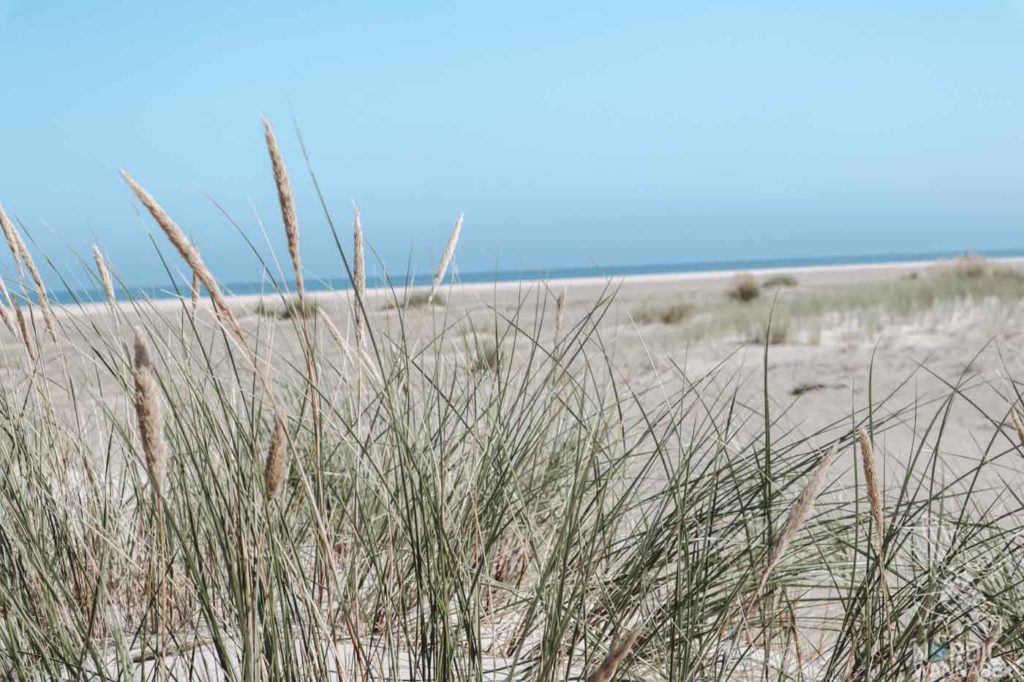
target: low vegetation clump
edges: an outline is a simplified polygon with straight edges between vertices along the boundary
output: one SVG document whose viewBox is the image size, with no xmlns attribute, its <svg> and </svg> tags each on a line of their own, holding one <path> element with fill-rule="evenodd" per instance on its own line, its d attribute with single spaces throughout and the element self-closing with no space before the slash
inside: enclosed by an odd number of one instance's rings
<svg viewBox="0 0 1024 682">
<path fill-rule="evenodd" d="M 766 277 L 762 283 L 762 287 L 767 288 L 793 287 L 798 284 L 798 280 L 790 274 L 781 273 Z"/>
<path fill-rule="evenodd" d="M 415 309 L 420 308 L 426 308 L 432 306 L 444 306 L 446 302 L 445 297 L 439 293 L 432 294 L 428 291 L 411 290 L 406 292 L 404 296 L 398 296 L 394 297 L 385 304 L 385 309 L 394 310 L 409 308 Z"/>
<path fill-rule="evenodd" d="M 645 307 L 638 310 L 633 314 L 635 321 L 641 324 L 663 324 L 668 325 L 677 324 L 689 318 L 694 313 L 694 305 L 687 303 L 678 303 L 660 307 Z"/>
<path fill-rule="evenodd" d="M 731 298 L 744 303 L 752 301 L 760 296 L 761 288 L 755 277 L 749 273 L 739 273 L 732 280 L 728 293 Z"/>
<path fill-rule="evenodd" d="M 830 318 L 833 326 L 837 317 L 849 319 L 861 327 L 871 328 L 883 321 L 906 319 L 932 311 L 948 316 L 956 306 L 974 306 L 989 300 L 1012 308 L 1024 300 L 1024 271 L 987 261 L 981 275 L 972 261 L 971 267 L 959 266 L 957 261 L 945 261 L 916 273 L 914 277 L 901 276 L 890 279 L 833 286 L 811 287 L 788 291 L 778 297 L 762 297 L 744 301 L 734 296 L 732 303 L 723 305 L 721 301 L 695 302 L 687 318 L 679 322 L 681 333 L 689 339 L 728 336 L 736 336 L 745 341 L 763 341 L 764 321 L 771 315 L 786 320 L 789 338 L 802 338 L 801 331 Z"/>
<path fill-rule="evenodd" d="M 914 442 L 922 443 L 890 486 L 879 477 L 875 450 L 892 429 L 913 428 L 904 408 L 879 395 L 830 427 L 810 434 L 779 430 L 767 409 L 737 401 L 727 375 L 690 378 L 656 393 L 635 392 L 620 378 L 597 328 L 611 301 L 574 309 L 572 325 L 552 341 L 527 303 L 500 314 L 502 353 L 485 354 L 486 373 L 465 359 L 449 325 L 413 335 L 403 313 L 361 317 L 358 293 L 348 326 L 327 311 L 271 326 L 262 315 L 241 322 L 196 248 L 151 195 L 126 174 L 133 192 L 211 297 L 212 310 L 183 301 L 173 312 L 145 300 L 110 304 L 107 318 L 61 310 L 49 335 L 41 297 L 14 296 L 4 308 L 20 351 L 0 387 L 0 674 L 5 679 L 334 679 L 537 680 L 914 679 L 1021 673 L 1016 662 L 1024 652 L 1024 570 L 1020 524 L 1024 503 L 1014 494 L 988 498 L 977 481 L 1017 464 L 1023 452 L 1018 397 L 1005 394 L 978 427 L 976 458 L 949 468 L 941 455 L 946 402 L 938 402 Z M 268 123 L 266 135 L 293 262 L 300 269 L 298 223 L 286 171 Z M 31 258 L 7 219 L 3 229 L 20 264 Z M 45 282 L 21 277 L 16 287 L 41 294 Z M 87 368 L 89 382 L 77 381 L 71 366 Z"/>
<path fill-rule="evenodd" d="M 256 315 L 279 320 L 310 319 L 315 318 L 319 310 L 318 304 L 310 301 L 286 300 L 282 305 L 275 305 L 262 301 L 258 303 L 254 310 Z"/>
<path fill-rule="evenodd" d="M 951 268 L 954 275 L 958 277 L 975 278 L 982 278 L 992 273 L 992 268 L 985 257 L 978 254 L 966 253 L 952 261 Z"/>
</svg>

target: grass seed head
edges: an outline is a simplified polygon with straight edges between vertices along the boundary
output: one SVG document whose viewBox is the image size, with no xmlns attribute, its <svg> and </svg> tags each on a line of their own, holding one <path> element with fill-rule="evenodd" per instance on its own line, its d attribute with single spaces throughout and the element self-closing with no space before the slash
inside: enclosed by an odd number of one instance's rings
<svg viewBox="0 0 1024 682">
<path fill-rule="evenodd" d="M 789 511 L 786 521 L 775 542 L 759 581 L 758 585 L 750 599 L 744 613 L 748 614 L 766 586 L 771 574 L 783 557 L 786 550 L 794 537 L 803 525 L 813 508 L 814 502 L 825 480 L 836 452 L 836 447 L 831 447 L 816 467 L 800 495 Z"/>
<path fill-rule="evenodd" d="M 274 427 L 265 465 L 264 475 L 267 499 L 272 501 L 279 491 L 285 477 L 285 448 L 287 436 L 284 420 L 278 416 L 274 419 Z"/>
<path fill-rule="evenodd" d="M 20 256 L 20 250 L 18 244 L 19 240 L 13 224 L 8 217 L 1 204 L 0 207 L 0 227 L 2 229 L 20 279 L 24 277 L 24 271 Z"/>
<path fill-rule="evenodd" d="M 166 468 L 167 449 L 163 434 L 159 398 L 159 389 L 157 385 L 148 346 L 145 342 L 142 330 L 136 328 L 134 342 L 133 362 L 134 368 L 133 376 L 135 391 L 135 407 L 138 431 L 143 448 L 147 469 L 153 484 L 159 494 L 163 484 Z"/>
<path fill-rule="evenodd" d="M 275 136 L 267 118 L 262 116 L 262 120 L 268 152 L 270 157 L 287 241 L 287 245 L 294 269 L 296 280 L 296 288 L 300 301 L 304 296 L 304 285 L 299 244 L 299 230 L 294 198 L 287 169 L 281 152 Z"/>
<path fill-rule="evenodd" d="M 461 231 L 464 219 L 464 214 L 460 214 L 451 233 L 434 278 L 430 292 L 429 299 L 432 300 L 437 290 L 443 281 L 454 254 Z"/>
<path fill-rule="evenodd" d="M 881 486 L 872 444 L 870 437 L 866 430 L 862 428 L 857 431 L 865 476 L 870 512 L 874 523 L 879 555 L 881 556 L 884 534 L 884 510 L 881 491 Z"/>
<path fill-rule="evenodd" d="M 366 288 L 364 254 L 363 237 L 359 205 L 353 203 L 353 249 L 354 255 L 353 276 L 354 292 L 353 309 L 355 340 L 356 347 L 361 349 L 365 325 L 363 310 L 365 303 L 365 296 Z"/>
<path fill-rule="evenodd" d="M 192 271 L 206 289 L 217 312 L 229 325 L 232 331 L 244 345 L 244 335 L 220 290 L 219 286 L 211 271 L 206 265 L 197 249 L 193 246 L 179 226 L 173 221 L 156 200 L 131 177 L 123 168 L 121 174 L 133 192 L 157 223 Z"/>
<path fill-rule="evenodd" d="M 116 297 L 112 277 L 104 257 L 98 246 L 94 244 L 92 248 L 94 258 L 104 291 L 107 298 L 110 303 L 116 303 Z"/>
<path fill-rule="evenodd" d="M 56 341 L 56 324 L 42 276 L 24 242 L 15 226 L 0 206 L 0 222 L 6 239 L 19 272 L 19 277 L 23 277 L 24 269 L 27 269 L 33 282 L 49 335 Z"/>
</svg>

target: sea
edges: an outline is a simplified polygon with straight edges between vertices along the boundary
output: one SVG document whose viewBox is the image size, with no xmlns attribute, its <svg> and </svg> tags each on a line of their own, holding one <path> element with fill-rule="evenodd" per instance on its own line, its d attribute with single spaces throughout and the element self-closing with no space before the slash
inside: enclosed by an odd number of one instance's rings
<svg viewBox="0 0 1024 682">
<path fill-rule="evenodd" d="M 893 254 L 837 255 L 814 257 L 699 261 L 675 263 L 462 272 L 453 271 L 452 276 L 459 283 L 472 284 L 523 281 L 551 281 L 584 278 L 613 278 L 629 276 L 793 268 L 929 261 L 958 257 L 965 252 L 937 251 Z M 186 283 L 131 287 L 119 282 L 115 287 L 119 300 L 186 298 L 191 294 Z M 225 295 L 250 295 L 275 292 L 293 285 L 291 281 L 281 282 L 269 277 L 259 281 L 220 283 Z M 393 288 L 397 290 L 431 284 L 433 273 L 417 273 L 402 277 L 367 277 L 368 288 Z M 49 298 L 57 303 L 70 305 L 103 301 L 105 297 L 101 289 L 56 289 L 48 289 Z M 345 290 L 352 288 L 348 277 L 317 279 L 307 276 L 305 285 L 308 292 Z M 976 254 L 991 258 L 1024 257 L 1024 249 L 972 250 Z"/>
</svg>

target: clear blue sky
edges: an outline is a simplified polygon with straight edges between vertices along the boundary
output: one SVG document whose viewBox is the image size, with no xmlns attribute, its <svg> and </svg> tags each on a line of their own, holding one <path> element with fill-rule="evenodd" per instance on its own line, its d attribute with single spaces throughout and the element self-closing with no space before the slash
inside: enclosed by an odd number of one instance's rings
<svg viewBox="0 0 1024 682">
<path fill-rule="evenodd" d="M 409 256 L 420 270 L 435 258 L 458 211 L 468 214 L 458 261 L 461 271 L 661 263 L 695 260 L 1024 247 L 1024 0 L 791 1 L 619 2 L 135 2 L 0 0 L 0 200 L 29 226 L 34 238 L 61 269 L 73 265 L 63 241 L 81 250 L 96 238 L 127 278 L 138 285 L 165 281 L 129 194 L 116 170 L 123 166 L 144 184 L 195 239 L 219 274 L 228 281 L 254 279 L 255 263 L 205 194 L 215 197 L 249 232 L 256 233 L 253 206 L 276 237 L 281 229 L 258 118 L 263 111 L 274 121 L 296 184 L 307 267 L 313 277 L 341 274 L 302 164 L 290 118 L 294 109 L 331 207 L 347 230 L 351 199 L 361 202 L 368 239 L 392 271 L 403 271 Z"/>
</svg>

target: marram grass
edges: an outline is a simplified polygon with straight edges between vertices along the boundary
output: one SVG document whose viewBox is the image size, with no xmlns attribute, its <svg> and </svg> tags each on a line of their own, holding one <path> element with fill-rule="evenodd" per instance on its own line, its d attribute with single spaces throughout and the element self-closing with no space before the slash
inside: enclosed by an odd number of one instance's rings
<svg viewBox="0 0 1024 682">
<path fill-rule="evenodd" d="M 618 376 L 598 326 L 612 300 L 575 301 L 570 321 L 562 296 L 553 316 L 527 297 L 495 314 L 492 340 L 501 360 L 480 372 L 459 334 L 456 306 L 418 309 L 364 305 L 364 348 L 352 344 L 351 307 L 322 308 L 314 318 L 241 316 L 193 245 L 151 196 L 129 178 L 134 191 L 213 300 L 214 314 L 184 298 L 177 307 L 141 299 L 105 306 L 102 316 L 70 306 L 58 312 L 57 340 L 45 338 L 46 322 L 31 315 L 37 303 L 21 289 L 6 297 L 25 325 L 7 340 L 40 350 L 6 365 L 0 389 L 0 677 L 18 680 L 223 679 L 470 680 L 981 679 L 996 672 L 1019 678 L 1024 604 L 1020 497 L 1011 489 L 995 499 L 975 483 L 995 467 L 1019 466 L 1022 446 L 1013 430 L 1020 400 L 1006 394 L 1006 411 L 985 418 L 976 458 L 951 473 L 940 460 L 946 402 L 923 403 L 935 420 L 912 426 L 906 412 L 883 397 L 816 433 L 775 432 L 773 419 L 740 402 L 728 376 L 680 377 L 659 392 L 635 391 Z M 855 463 L 888 429 L 914 428 L 921 444 L 887 488 L 857 480 Z M 270 277 L 282 302 L 291 292 Z M 423 318 L 442 320 L 420 334 Z"/>
</svg>

